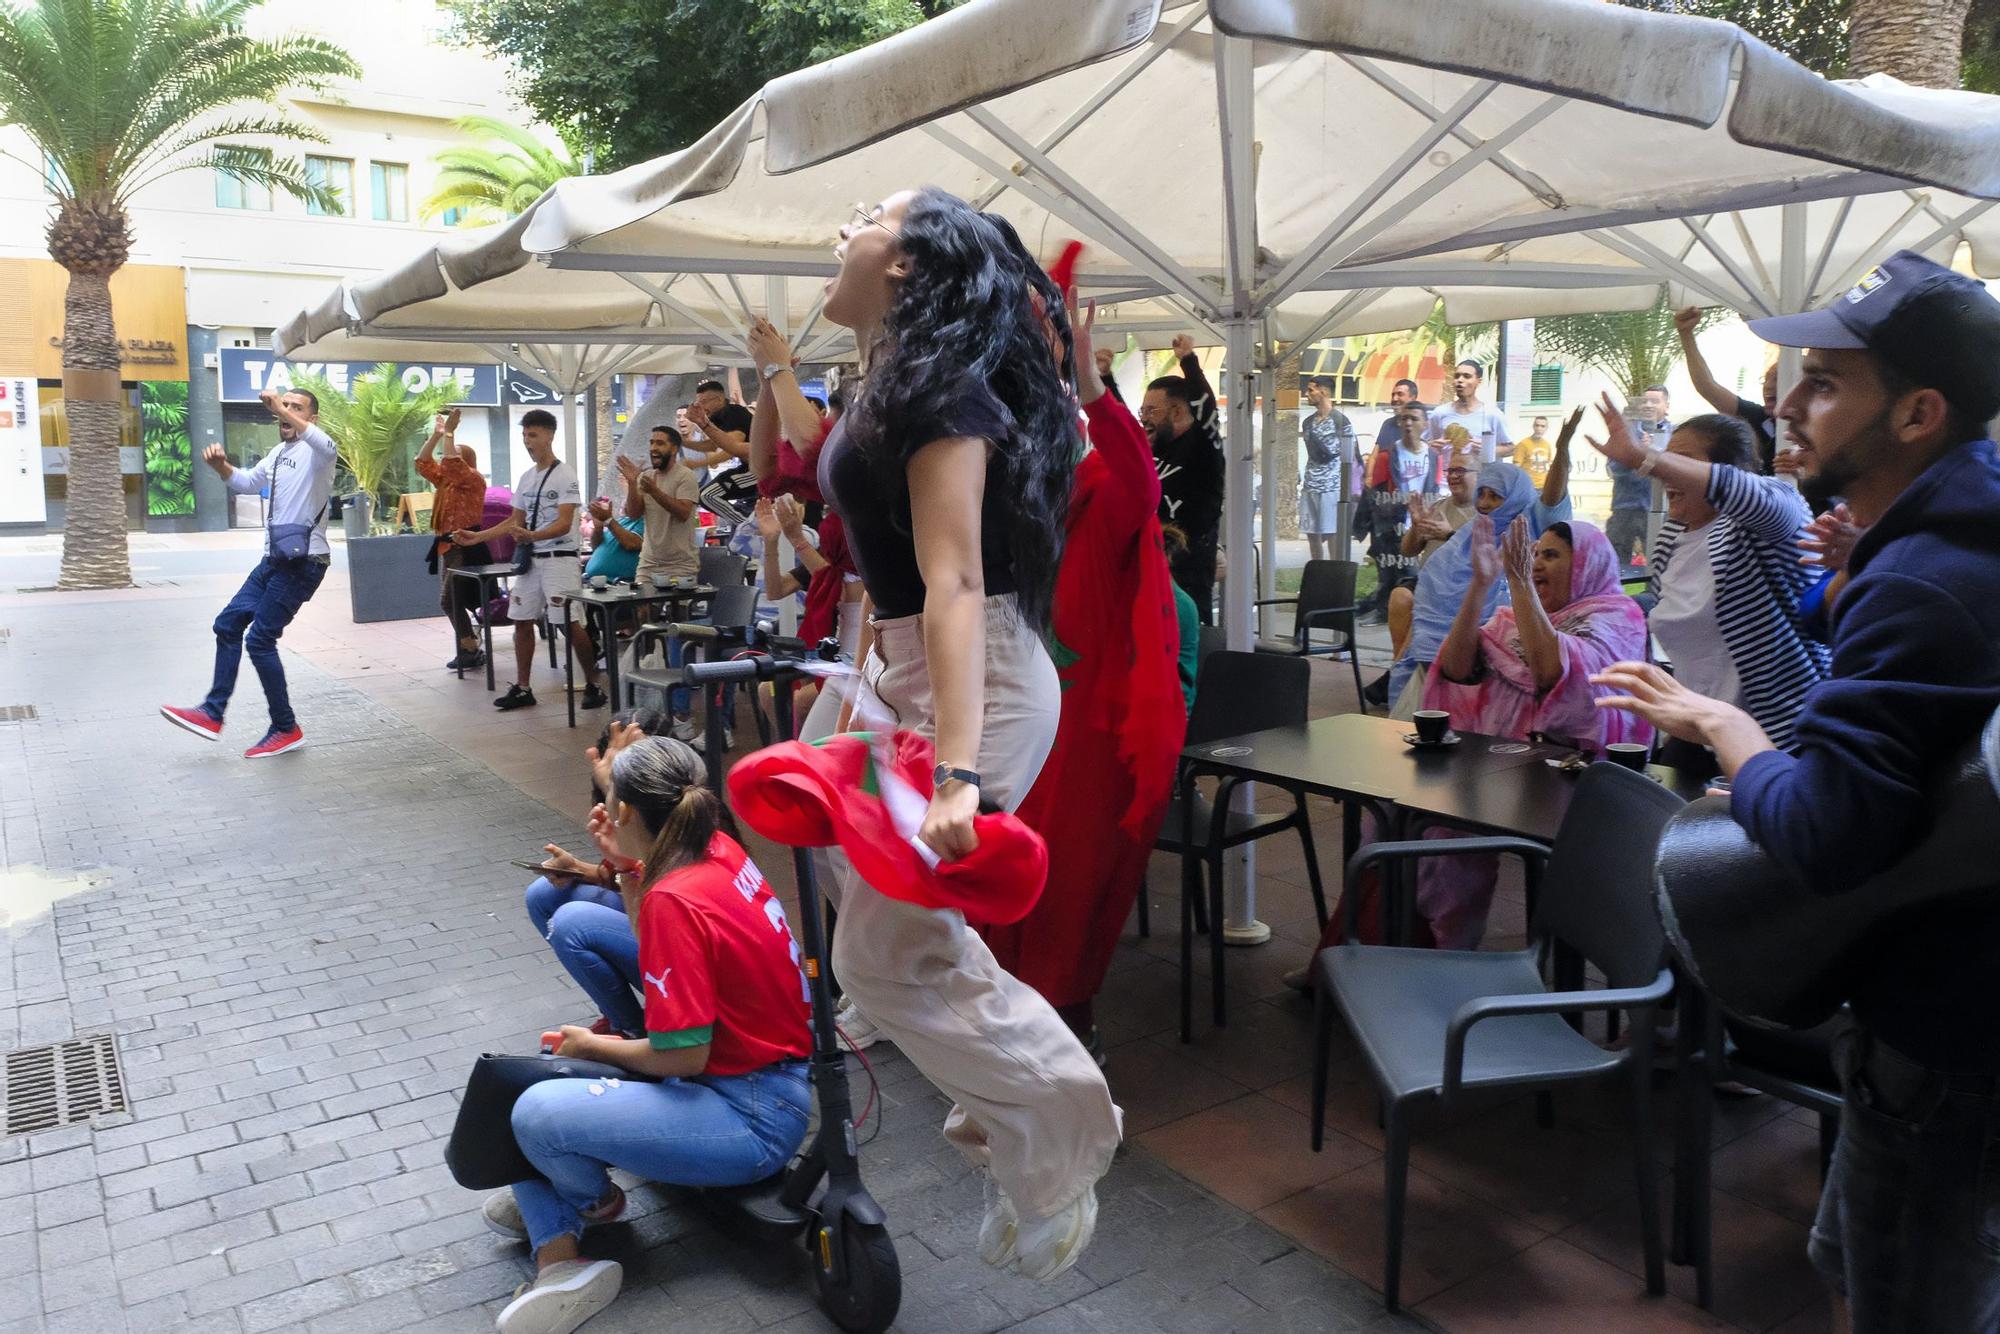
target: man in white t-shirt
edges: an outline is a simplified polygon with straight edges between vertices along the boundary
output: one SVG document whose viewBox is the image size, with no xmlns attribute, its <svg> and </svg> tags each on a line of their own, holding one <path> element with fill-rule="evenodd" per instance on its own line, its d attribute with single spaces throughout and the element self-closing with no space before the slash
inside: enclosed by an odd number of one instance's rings
<svg viewBox="0 0 2000 1334">
<path fill-rule="evenodd" d="M 1483 463 L 1512 457 L 1515 446 L 1503 415 L 1479 400 L 1478 395 L 1483 379 L 1483 369 L 1477 361 L 1462 360 L 1453 368 L 1454 401 L 1431 412 L 1431 442 L 1443 446 L 1446 455 L 1467 444 L 1478 449 Z"/>
<path fill-rule="evenodd" d="M 509 711 L 537 704 L 530 685 L 537 648 L 537 626 L 545 613 L 552 622 L 566 627 L 581 660 L 587 687 L 579 702 L 585 709 L 602 707 L 608 702 L 599 682 L 595 653 L 581 618 L 571 618 L 568 597 L 582 587 L 577 516 L 581 507 L 581 490 L 575 471 L 554 454 L 555 418 L 549 411 L 537 409 L 522 415 L 522 441 L 533 463 L 515 482 L 510 518 L 486 530 L 459 529 L 452 540 L 465 547 L 505 535 L 516 539 L 516 560 L 528 562 L 511 580 L 508 614 L 515 627 L 517 680 L 506 693 L 493 701 L 497 708 Z"/>
</svg>

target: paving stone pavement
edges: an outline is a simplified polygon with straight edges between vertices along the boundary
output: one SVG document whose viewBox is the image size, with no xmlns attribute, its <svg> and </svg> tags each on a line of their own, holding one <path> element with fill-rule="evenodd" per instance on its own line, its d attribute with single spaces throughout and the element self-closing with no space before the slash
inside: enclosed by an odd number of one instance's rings
<svg viewBox="0 0 2000 1334">
<path fill-rule="evenodd" d="M 154 713 L 162 698 L 191 702 L 206 674 L 207 624 L 219 598 L 81 599 L 48 595 L 0 599 L 0 704 L 34 703 L 39 720 L 0 724 L 0 869 L 70 880 L 76 892 L 0 931 L 0 1051 L 102 1029 L 116 1033 L 132 1100 L 131 1114 L 0 1143 L 0 1331 L 197 1330 L 358 1334 L 382 1330 L 482 1331 L 528 1269 L 523 1250 L 485 1231 L 473 1195 L 452 1183 L 440 1154 L 471 1059 L 481 1050 L 526 1050 L 550 1020 L 581 1017 L 586 1006 L 525 920 L 506 857 L 579 834 L 567 819 L 290 652 L 286 664 L 311 745 L 298 755 L 258 764 L 238 758 L 264 714 L 248 664 L 229 741 L 217 746 L 167 728 Z M 1103 1187 L 1098 1240 L 1075 1271 L 1050 1286 L 987 1269 L 973 1255 L 981 1186 L 937 1133 L 946 1103 L 893 1048 L 875 1049 L 881 1127 L 864 1152 L 864 1173 L 891 1217 L 906 1293 L 897 1329 L 927 1333 L 1427 1329 L 1385 1313 L 1370 1290 L 1137 1150 L 1124 1154 Z M 591 1248 L 625 1263 L 626 1291 L 588 1330 L 828 1330 L 796 1251 L 756 1251 L 720 1237 L 676 1191 L 636 1190 L 631 1222 L 591 1234 Z"/>
</svg>

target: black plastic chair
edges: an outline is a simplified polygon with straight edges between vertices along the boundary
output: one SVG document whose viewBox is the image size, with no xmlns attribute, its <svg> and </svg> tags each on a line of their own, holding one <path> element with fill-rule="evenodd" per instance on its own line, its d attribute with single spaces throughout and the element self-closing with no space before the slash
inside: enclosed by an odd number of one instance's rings
<svg viewBox="0 0 2000 1334">
<path fill-rule="evenodd" d="M 1352 669 L 1360 712 L 1367 712 L 1358 660 L 1355 596 L 1359 565 L 1354 561 L 1309 560 L 1302 569 L 1300 591 L 1295 597 L 1260 600 L 1254 606 L 1290 605 L 1296 609 L 1291 638 L 1258 640 L 1255 647 L 1258 653 L 1300 657 L 1347 655 Z M 1314 631 L 1329 633 L 1331 640 L 1314 640 Z"/>
<path fill-rule="evenodd" d="M 1674 1260 L 1695 1267 L 1698 1306 L 1713 1309 L 1712 1178 L 1714 1083 L 1729 1080 L 1818 1114 L 1821 1180 L 1824 1184 L 1838 1135 L 1843 1099 L 1832 1059 L 1833 1038 L 1850 1022 L 1845 1015 L 1806 1031 L 1757 1029 L 1728 1021 L 1708 996 L 1688 987 L 1681 992 L 1680 1134 L 1677 1146 L 1673 1212 Z"/>
<path fill-rule="evenodd" d="M 723 547 L 705 546 L 698 550 L 698 583 L 719 590 L 745 584 L 748 559 Z"/>
<path fill-rule="evenodd" d="M 1344 1015 L 1373 1071 L 1382 1100 L 1385 1135 L 1387 1254 L 1384 1287 L 1388 1309 L 1398 1309 L 1411 1114 L 1418 1099 L 1449 1100 L 1465 1088 L 1554 1085 L 1623 1074 L 1631 1081 L 1633 1138 L 1648 1292 L 1658 1296 L 1665 1287 L 1649 1099 L 1656 1010 L 1673 989 L 1662 930 L 1652 902 L 1653 858 L 1659 834 L 1682 800 L 1642 774 L 1601 762 L 1583 773 L 1552 850 L 1523 838 L 1495 837 L 1379 843 L 1362 849 L 1349 864 L 1345 884 L 1352 888 L 1370 867 L 1473 852 L 1519 855 L 1541 882 L 1533 924 L 1535 944 L 1523 951 L 1448 951 L 1347 944 L 1324 949 L 1315 961 L 1316 1013 L 1312 1146 L 1323 1146 L 1330 1039 L 1335 1008 Z M 1545 947 L 1569 948 L 1603 971 L 1608 988 L 1550 990 L 1538 964 Z M 1607 1050 L 1583 1035 L 1572 1021 L 1593 1010 L 1623 1010 L 1630 1016 L 1631 1040 L 1623 1052 Z M 1353 940 L 1361 895 L 1344 894 L 1348 939 Z"/>
<path fill-rule="evenodd" d="M 1294 793 L 1294 810 L 1286 814 L 1243 812 L 1228 809 L 1240 780 L 1223 779 L 1212 802 L 1187 787 L 1183 762 L 1154 849 L 1182 856 L 1181 1040 L 1192 1041 L 1192 939 L 1198 926 L 1210 936 L 1214 1023 L 1225 1025 L 1223 914 L 1223 857 L 1226 850 L 1288 831 L 1298 832 L 1318 919 L 1324 924 L 1327 908 L 1304 796 Z M 1200 667 L 1194 708 L 1189 719 L 1185 742 L 1191 746 L 1278 727 L 1303 726 L 1307 720 L 1311 667 L 1302 659 L 1288 659 L 1222 649 L 1211 654 Z M 1146 894 L 1141 889 L 1140 934 L 1149 934 Z"/>
</svg>

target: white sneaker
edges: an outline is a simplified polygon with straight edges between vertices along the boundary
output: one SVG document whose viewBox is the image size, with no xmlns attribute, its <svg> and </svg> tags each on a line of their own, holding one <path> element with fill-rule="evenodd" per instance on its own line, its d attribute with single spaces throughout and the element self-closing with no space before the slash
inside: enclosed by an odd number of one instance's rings
<svg viewBox="0 0 2000 1334">
<path fill-rule="evenodd" d="M 690 718 L 684 718 L 673 721 L 668 734 L 673 739 L 698 747 L 702 739 L 703 729 Z"/>
<path fill-rule="evenodd" d="M 1008 1266 L 1017 1258 L 1018 1216 L 1010 1197 L 988 1176 L 984 1181 L 986 1207 L 978 1238 L 978 1257 L 988 1265 L 998 1268 Z"/>
<path fill-rule="evenodd" d="M 488 1228 L 497 1234 L 521 1241 L 527 1241 L 530 1235 L 511 1187 L 499 1189 L 488 1196 L 482 1207 L 482 1216 Z M 623 1218 L 627 1207 L 627 1198 L 623 1190 L 614 1185 L 607 1201 L 580 1212 L 585 1228 L 619 1221 Z"/>
<path fill-rule="evenodd" d="M 843 995 L 837 1005 L 834 1017 L 836 1025 L 854 1050 L 862 1050 L 872 1046 L 883 1038 L 881 1030 L 861 1012 L 851 998 Z"/>
<path fill-rule="evenodd" d="M 577 1260 L 556 1263 L 542 1270 L 531 1284 L 524 1284 L 497 1317 L 496 1327 L 500 1334 L 568 1334 L 608 1306 L 616 1297 L 622 1284 L 622 1265 L 612 1260 Z"/>
<path fill-rule="evenodd" d="M 1053 1281 L 1073 1266 L 1093 1237 L 1098 1209 L 1093 1186 L 1051 1217 L 1020 1220 L 1015 1229 L 1019 1260 L 1019 1271 L 1023 1276 L 1040 1281 Z"/>
</svg>

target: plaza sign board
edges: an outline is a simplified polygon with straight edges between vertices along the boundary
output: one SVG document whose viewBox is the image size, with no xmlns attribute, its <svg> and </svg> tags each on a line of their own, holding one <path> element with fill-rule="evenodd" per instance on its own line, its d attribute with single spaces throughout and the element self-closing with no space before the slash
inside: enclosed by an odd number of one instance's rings
<svg viewBox="0 0 2000 1334">
<path fill-rule="evenodd" d="M 223 348 L 218 353 L 220 399 L 224 402 L 256 402 L 264 388 L 289 389 L 300 373 L 321 376 L 338 391 L 347 392 L 354 382 L 376 369 L 373 362 L 291 362 L 257 348 Z M 395 371 L 410 392 L 422 392 L 436 385 L 455 382 L 459 389 L 452 401 L 461 406 L 499 406 L 504 368 L 493 364 L 445 365 L 414 363 L 396 365 Z"/>
</svg>

